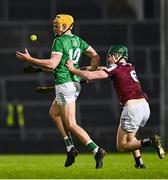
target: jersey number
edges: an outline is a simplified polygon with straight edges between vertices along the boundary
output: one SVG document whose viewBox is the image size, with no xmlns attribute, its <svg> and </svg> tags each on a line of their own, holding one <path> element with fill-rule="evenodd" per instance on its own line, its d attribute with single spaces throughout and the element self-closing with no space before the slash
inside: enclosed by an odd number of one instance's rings
<svg viewBox="0 0 168 180">
<path fill-rule="evenodd" d="M 130 73 L 131 76 L 135 82 L 139 82 L 137 78 L 137 76 L 135 70 L 132 70 Z"/>
<path fill-rule="evenodd" d="M 74 62 L 72 63 L 77 63 L 78 62 L 81 55 L 80 50 L 78 47 L 77 49 L 73 50 L 75 49 L 70 49 L 69 52 L 69 58 Z"/>
</svg>

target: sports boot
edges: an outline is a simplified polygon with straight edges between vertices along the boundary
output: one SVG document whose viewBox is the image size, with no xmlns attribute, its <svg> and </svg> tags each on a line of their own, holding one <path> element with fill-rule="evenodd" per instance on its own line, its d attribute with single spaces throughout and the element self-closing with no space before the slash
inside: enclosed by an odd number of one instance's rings
<svg viewBox="0 0 168 180">
<path fill-rule="evenodd" d="M 146 169 L 146 168 L 145 164 L 138 165 L 136 164 L 133 166 L 137 169 Z"/>
<path fill-rule="evenodd" d="M 98 169 L 102 168 L 103 164 L 103 159 L 105 155 L 106 152 L 105 151 L 103 148 L 98 148 L 98 152 L 95 154 L 96 168 L 97 169 Z"/>
<path fill-rule="evenodd" d="M 151 143 L 152 147 L 156 150 L 160 159 L 164 158 L 165 154 L 164 148 L 162 147 L 161 142 L 161 137 L 157 135 L 155 135 L 155 136 L 151 138 Z"/>
<path fill-rule="evenodd" d="M 67 158 L 65 162 L 64 166 L 67 167 L 71 166 L 75 161 L 75 157 L 77 157 L 78 153 L 77 148 L 76 150 L 73 146 L 71 149 L 67 154 Z"/>
</svg>

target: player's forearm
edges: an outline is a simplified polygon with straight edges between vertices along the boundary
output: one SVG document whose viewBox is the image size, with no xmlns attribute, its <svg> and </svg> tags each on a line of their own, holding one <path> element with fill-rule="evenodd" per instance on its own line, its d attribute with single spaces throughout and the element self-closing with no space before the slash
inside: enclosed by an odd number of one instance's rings
<svg viewBox="0 0 168 180">
<path fill-rule="evenodd" d="M 96 55 L 92 57 L 91 62 L 91 70 L 94 71 L 97 69 L 100 64 L 100 59 L 99 55 L 96 54 Z"/>
<path fill-rule="evenodd" d="M 91 73 L 90 75 L 91 72 L 78 69 L 74 68 L 70 69 L 71 72 L 76 75 L 81 77 L 82 79 L 87 80 L 92 80 L 91 77 Z"/>
<path fill-rule="evenodd" d="M 87 80 L 94 80 L 95 79 L 95 75 L 96 71 L 92 71 L 82 70 L 78 69 L 73 66 L 73 61 L 72 60 L 68 60 L 66 64 L 66 65 L 71 72 L 76 75 L 81 77 L 82 79 Z"/>
<path fill-rule="evenodd" d="M 31 58 L 28 59 L 29 62 L 33 64 L 39 65 L 45 68 L 54 69 L 55 69 L 55 65 L 53 61 L 51 60 L 53 59 L 39 59 L 31 57 Z"/>
</svg>

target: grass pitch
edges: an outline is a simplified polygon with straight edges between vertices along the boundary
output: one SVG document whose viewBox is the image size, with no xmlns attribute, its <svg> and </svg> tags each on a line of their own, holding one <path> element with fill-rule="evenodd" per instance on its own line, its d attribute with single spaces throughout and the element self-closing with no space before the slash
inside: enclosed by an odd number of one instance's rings
<svg viewBox="0 0 168 180">
<path fill-rule="evenodd" d="M 64 169 L 64 163 L 66 156 L 61 154 L 43 155 L 0 155 L 0 179 L 61 179 L 168 179 L 168 158 L 166 157 L 161 160 L 158 158 L 156 153 L 144 153 L 143 158 L 148 169 L 134 169 L 134 161 L 132 155 L 128 153 L 117 153 L 115 154 L 108 154 L 105 156 L 103 169 L 95 170 L 95 162 L 91 154 L 79 154 L 77 158 L 75 163 L 70 167 Z"/>
</svg>

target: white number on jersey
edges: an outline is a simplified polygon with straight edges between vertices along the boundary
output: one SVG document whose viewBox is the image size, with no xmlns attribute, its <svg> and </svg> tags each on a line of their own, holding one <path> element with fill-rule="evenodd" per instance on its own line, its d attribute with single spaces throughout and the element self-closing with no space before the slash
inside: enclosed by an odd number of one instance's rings
<svg viewBox="0 0 168 180">
<path fill-rule="evenodd" d="M 69 58 L 74 62 L 72 63 L 77 63 L 79 60 L 81 53 L 79 48 L 75 49 L 74 51 L 74 49 L 70 49 L 69 52 Z"/>
<path fill-rule="evenodd" d="M 135 70 L 132 70 L 130 73 L 131 76 L 135 82 L 139 82 L 137 78 L 137 76 Z"/>
</svg>

